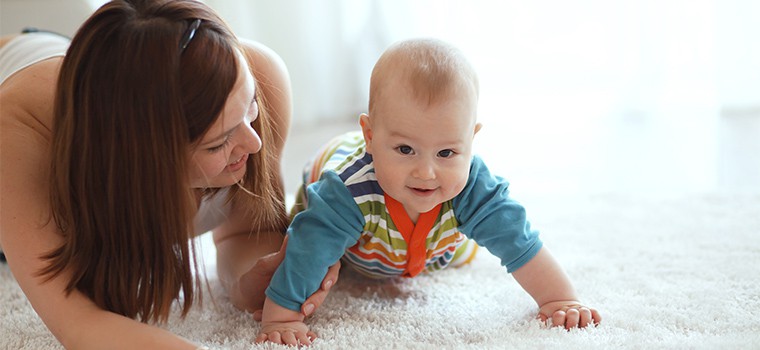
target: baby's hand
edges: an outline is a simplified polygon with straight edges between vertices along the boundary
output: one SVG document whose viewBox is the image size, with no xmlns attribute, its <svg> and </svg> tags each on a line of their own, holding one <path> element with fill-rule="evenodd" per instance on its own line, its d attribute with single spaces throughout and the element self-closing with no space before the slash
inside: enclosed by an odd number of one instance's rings
<svg viewBox="0 0 760 350">
<path fill-rule="evenodd" d="M 262 315 L 261 329 L 256 339 L 256 343 L 261 343 L 267 341 L 278 344 L 282 344 L 291 346 L 308 345 L 317 337 L 315 333 L 310 331 L 308 327 L 303 321 L 304 317 L 300 312 L 291 310 L 283 307 L 277 304 L 269 298 L 265 298 Z"/>
<path fill-rule="evenodd" d="M 601 322 L 601 317 L 599 313 L 596 309 L 582 305 L 577 301 L 572 300 L 568 301 L 562 301 L 548 302 L 540 307 L 538 317 L 541 321 L 546 323 L 551 326 L 561 326 L 568 330 L 577 327 L 583 328 L 591 325 L 595 326 Z"/>
<path fill-rule="evenodd" d="M 273 322 L 262 322 L 262 327 L 256 339 L 256 343 L 261 343 L 268 341 L 273 343 L 294 346 L 304 345 L 308 346 L 317 337 L 315 333 L 309 330 L 308 326 L 305 323 L 297 321 L 285 322 Z"/>
</svg>

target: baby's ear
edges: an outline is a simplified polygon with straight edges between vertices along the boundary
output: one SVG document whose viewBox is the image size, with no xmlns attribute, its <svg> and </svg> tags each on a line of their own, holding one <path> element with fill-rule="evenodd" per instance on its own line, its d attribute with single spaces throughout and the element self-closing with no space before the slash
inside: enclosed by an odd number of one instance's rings
<svg viewBox="0 0 760 350">
<path fill-rule="evenodd" d="M 366 146 L 366 151 L 371 154 L 372 136 L 371 122 L 369 116 L 366 114 L 362 114 L 359 121 L 362 131 Z"/>
<path fill-rule="evenodd" d="M 475 124 L 473 136 L 478 133 L 481 129 L 482 128 L 482 124 L 478 122 L 478 123 Z"/>
</svg>

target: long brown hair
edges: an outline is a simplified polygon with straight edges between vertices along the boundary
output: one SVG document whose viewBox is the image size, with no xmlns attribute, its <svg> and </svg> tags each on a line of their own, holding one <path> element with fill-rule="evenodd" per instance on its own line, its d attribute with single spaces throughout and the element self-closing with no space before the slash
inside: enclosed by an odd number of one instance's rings
<svg viewBox="0 0 760 350">
<path fill-rule="evenodd" d="M 239 44 L 227 25 L 205 4 L 192 0 L 116 0 L 103 5 L 82 25 L 73 39 L 62 64 L 56 92 L 52 146 L 51 195 L 52 217 L 64 237 L 63 245 L 44 256 L 50 264 L 39 273 L 51 278 L 65 271 L 72 272 L 66 291 L 80 290 L 102 308 L 143 321 L 167 321 L 173 301 L 182 299 L 182 317 L 186 314 L 200 292 L 195 250 L 190 238 L 193 234 L 193 218 L 197 210 L 197 199 L 189 184 L 188 174 L 190 150 L 202 137 L 220 114 L 238 75 L 235 52 Z M 273 155 L 266 151 L 267 139 L 272 140 L 267 115 L 263 113 L 254 126 L 260 134 L 265 147 L 259 153 L 249 158 L 248 171 L 241 185 L 247 192 L 234 187 L 230 193 L 234 205 L 246 205 L 262 221 L 284 217 L 281 191 L 272 177 Z M 180 42 L 195 19 L 202 21 L 186 49 L 180 49 Z"/>
</svg>

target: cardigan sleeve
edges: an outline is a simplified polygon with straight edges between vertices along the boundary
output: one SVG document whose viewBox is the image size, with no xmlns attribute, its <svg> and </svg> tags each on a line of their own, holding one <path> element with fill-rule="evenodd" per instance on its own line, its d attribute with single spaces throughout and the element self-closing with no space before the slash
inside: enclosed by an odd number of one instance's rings
<svg viewBox="0 0 760 350">
<path fill-rule="evenodd" d="M 342 256 L 346 249 L 356 244 L 362 231 L 365 222 L 363 216 L 350 193 L 340 178 L 333 172 L 325 172 L 319 181 L 307 186 L 308 208 L 295 216 L 288 230 L 289 239 L 284 260 L 276 271 L 265 294 L 276 303 L 281 306 L 298 312 L 304 301 L 318 289 L 329 267 L 336 263 Z"/>
<path fill-rule="evenodd" d="M 468 182 L 462 192 L 454 198 L 453 204 L 456 218 L 459 222 L 459 230 L 467 236 L 496 256 L 501 259 L 501 263 L 510 273 L 521 267 L 536 255 L 542 246 L 538 231 L 532 230 L 526 215 L 525 208 L 509 196 L 508 182 L 502 178 L 491 174 L 481 158 L 474 156 L 471 165 Z"/>
</svg>

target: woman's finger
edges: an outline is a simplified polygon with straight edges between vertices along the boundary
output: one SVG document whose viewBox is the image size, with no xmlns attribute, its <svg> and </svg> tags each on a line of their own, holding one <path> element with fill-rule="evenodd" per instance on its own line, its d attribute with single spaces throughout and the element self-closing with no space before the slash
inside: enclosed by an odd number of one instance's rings
<svg viewBox="0 0 760 350">
<path fill-rule="evenodd" d="M 324 280 L 323 281 L 322 287 L 324 290 L 328 290 L 337 283 L 339 276 L 339 272 L 341 267 L 341 263 L 342 262 L 338 261 L 329 268 Z"/>
<path fill-rule="evenodd" d="M 322 283 L 322 287 L 309 297 L 303 304 L 301 308 L 301 311 L 304 316 L 309 316 L 315 312 L 320 306 L 328 295 L 330 289 L 337 281 L 341 264 L 338 262 L 330 267 Z"/>
<path fill-rule="evenodd" d="M 280 248 L 277 252 L 262 257 L 257 261 L 255 265 L 258 268 L 255 270 L 260 270 L 268 272 L 269 274 L 273 274 L 276 269 L 277 269 L 284 259 L 289 236 L 286 235 Z"/>
</svg>

